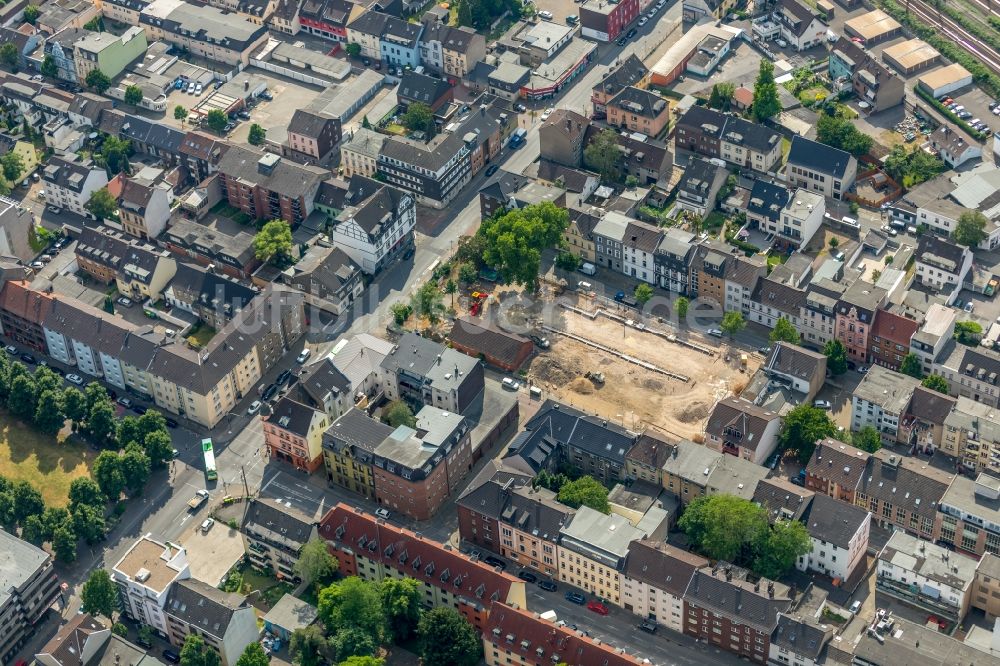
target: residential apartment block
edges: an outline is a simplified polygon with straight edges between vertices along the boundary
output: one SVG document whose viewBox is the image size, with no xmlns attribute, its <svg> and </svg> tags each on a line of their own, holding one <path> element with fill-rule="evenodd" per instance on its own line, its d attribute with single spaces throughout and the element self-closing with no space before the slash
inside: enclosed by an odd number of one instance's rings
<svg viewBox="0 0 1000 666">
<path fill-rule="evenodd" d="M 59 595 L 59 586 L 51 556 L 39 548 L 20 539 L 4 530 L 0 530 L 0 551 L 5 561 L 0 579 L 2 590 L 0 594 L 0 639 L 0 662 L 10 663 L 20 650 L 35 634 L 35 625 L 41 620 Z"/>
<path fill-rule="evenodd" d="M 322 466 L 322 437 L 331 421 L 325 412 L 305 405 L 287 396 L 278 401 L 267 416 L 262 417 L 262 426 L 265 444 L 268 448 L 271 459 L 282 461 L 294 466 L 298 470 L 303 470 L 310 473 Z"/>
<path fill-rule="evenodd" d="M 621 574 L 621 606 L 644 619 L 650 620 L 680 633 L 684 632 L 684 595 L 696 571 L 709 565 L 708 560 L 696 554 L 669 545 L 661 541 L 644 539 L 631 542 L 625 567 Z"/>
<path fill-rule="evenodd" d="M 820 193 L 824 196 L 839 199 L 848 191 L 854 182 L 857 169 L 857 160 L 848 153 L 795 135 L 792 141 L 785 168 L 786 175 L 789 185 Z"/>
<path fill-rule="evenodd" d="M 251 565 L 260 570 L 268 570 L 281 574 L 283 578 L 292 579 L 296 577 L 295 566 L 304 545 L 317 536 L 317 522 L 296 509 L 270 498 L 255 498 L 246 502 L 240 530 L 247 556 Z"/>
<path fill-rule="evenodd" d="M 139 539 L 111 569 L 112 580 L 118 586 L 119 606 L 123 614 L 136 622 L 146 625 L 163 637 L 171 636 L 167 620 L 166 608 L 169 591 L 175 582 L 189 579 L 191 575 L 186 551 L 183 547 L 167 542 L 160 542 L 148 534 Z"/>
<path fill-rule="evenodd" d="M 170 643 L 179 650 L 185 643 L 188 635 L 200 636 L 207 646 L 219 654 L 222 666 L 234 666 L 249 644 L 259 639 L 259 632 L 255 608 L 244 595 L 222 591 L 195 578 L 175 581 L 170 587 L 164 609 L 166 615 Z"/>
</svg>

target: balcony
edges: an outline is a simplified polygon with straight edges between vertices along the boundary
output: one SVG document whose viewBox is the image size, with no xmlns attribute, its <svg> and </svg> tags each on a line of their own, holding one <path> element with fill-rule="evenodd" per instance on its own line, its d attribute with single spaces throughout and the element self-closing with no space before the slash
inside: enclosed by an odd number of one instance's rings
<svg viewBox="0 0 1000 666">
<path fill-rule="evenodd" d="M 960 618 L 960 609 L 938 598 L 922 593 L 917 586 L 899 582 L 878 575 L 876 584 L 878 589 L 914 607 L 942 616 L 956 623 Z"/>
</svg>

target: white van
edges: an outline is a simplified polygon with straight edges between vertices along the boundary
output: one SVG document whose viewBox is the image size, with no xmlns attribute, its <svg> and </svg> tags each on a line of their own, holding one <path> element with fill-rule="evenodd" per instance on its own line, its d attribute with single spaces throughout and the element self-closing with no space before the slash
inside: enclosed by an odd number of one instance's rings
<svg viewBox="0 0 1000 666">
<path fill-rule="evenodd" d="M 580 265 L 578 271 L 586 275 L 591 276 L 596 275 L 596 268 L 593 264 L 588 262 L 585 262 Z"/>
<path fill-rule="evenodd" d="M 303 364 L 310 358 L 312 353 L 310 349 L 306 348 L 297 356 L 296 361 L 299 364 Z"/>
</svg>

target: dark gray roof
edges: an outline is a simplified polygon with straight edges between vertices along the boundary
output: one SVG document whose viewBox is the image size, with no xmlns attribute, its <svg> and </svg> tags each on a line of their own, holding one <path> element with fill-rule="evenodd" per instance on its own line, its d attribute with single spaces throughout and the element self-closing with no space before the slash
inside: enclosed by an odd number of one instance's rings
<svg viewBox="0 0 1000 666">
<path fill-rule="evenodd" d="M 786 26 L 798 37 L 802 37 L 814 19 L 814 15 L 810 9 L 796 0 L 782 0 L 776 14 L 780 17 L 778 21 Z"/>
<path fill-rule="evenodd" d="M 201 632 L 220 638 L 224 637 L 235 612 L 243 608 L 250 608 L 244 595 L 224 592 L 196 579 L 187 579 L 174 582 L 168 593 L 165 608 L 166 614 L 174 616 L 195 627 Z"/>
<path fill-rule="evenodd" d="M 958 401 L 955 397 L 942 394 L 935 390 L 919 385 L 914 388 L 909 407 L 907 411 L 922 421 L 935 424 L 943 424 L 945 420 Z"/>
<path fill-rule="evenodd" d="M 48 163 L 43 167 L 43 177 L 44 181 L 78 193 L 81 192 L 91 172 L 103 171 L 89 160 L 83 161 L 77 159 L 71 160 L 57 156 L 49 157 Z"/>
<path fill-rule="evenodd" d="M 299 381 L 299 386 L 315 405 L 323 405 L 327 394 L 337 394 L 351 389 L 351 381 L 336 368 L 331 358 L 327 358 L 311 365 Z"/>
<path fill-rule="evenodd" d="M 752 290 L 760 278 L 764 277 L 767 271 L 766 260 L 760 255 L 749 257 L 741 255 L 735 255 L 727 258 L 725 269 L 725 280 L 735 283 Z"/>
<path fill-rule="evenodd" d="M 704 159 L 696 158 L 690 161 L 677 187 L 680 192 L 690 192 L 695 193 L 703 197 L 707 197 L 720 173 L 725 172 L 725 168 Z"/>
<path fill-rule="evenodd" d="M 773 422 L 781 418 L 777 413 L 768 411 L 746 400 L 732 397 L 719 401 L 709 416 L 705 429 L 707 434 L 724 439 L 746 449 L 755 450 L 760 445 L 767 427 Z"/>
<path fill-rule="evenodd" d="M 136 238 L 107 227 L 84 227 L 79 236 L 75 251 L 77 256 L 106 267 L 116 272 L 123 272 L 130 278 L 148 284 L 160 260 L 164 259 L 167 253 L 143 242 Z"/>
<path fill-rule="evenodd" d="M 803 520 L 811 537 L 828 542 L 842 549 L 848 549 L 852 538 L 856 535 L 870 515 L 868 511 L 855 505 L 828 496 L 824 494 L 815 494 Z"/>
<path fill-rule="evenodd" d="M 423 103 L 432 106 L 442 97 L 448 94 L 451 90 L 451 86 L 447 80 L 409 71 L 402 76 L 398 88 L 398 96 L 401 100 L 409 102 L 413 101 Z"/>
<path fill-rule="evenodd" d="M 214 308 L 222 308 L 231 313 L 243 309 L 258 293 L 252 288 L 218 273 L 210 271 L 200 266 L 178 261 L 176 272 L 170 283 L 170 287 L 193 295 L 195 300 L 192 304 Z"/>
<path fill-rule="evenodd" d="M 299 165 L 287 159 L 280 158 L 269 172 L 259 169 L 259 161 L 266 156 L 272 158 L 277 157 L 260 149 L 235 144 L 230 147 L 218 162 L 218 170 L 229 177 L 241 179 L 249 183 L 294 199 L 315 192 L 323 178 L 330 172 L 317 167 Z"/>
<path fill-rule="evenodd" d="M 857 489 L 861 493 L 887 502 L 896 508 L 916 514 L 933 522 L 937 512 L 937 507 L 948 488 L 953 476 L 931 467 L 922 461 L 880 450 L 872 456 Z"/>
<path fill-rule="evenodd" d="M 842 150 L 835 148 L 795 135 L 792 139 L 791 146 L 787 160 L 787 165 L 792 165 L 826 174 L 838 179 L 846 178 L 849 164 L 852 158 L 850 154 Z"/>
<path fill-rule="evenodd" d="M 317 410 L 301 403 L 285 395 L 272 408 L 271 414 L 263 418 L 267 422 L 301 437 L 305 437 L 313 420 L 318 414 Z"/>
<path fill-rule="evenodd" d="M 826 357 L 822 354 L 806 349 L 802 347 L 784 342 L 777 342 L 771 352 L 764 365 L 767 370 L 803 379 L 809 382 L 817 374 L 825 377 Z"/>
<path fill-rule="evenodd" d="M 784 519 L 799 520 L 808 508 L 815 493 L 811 490 L 800 487 L 780 477 L 775 477 L 759 480 L 754 492 L 753 500 L 768 512 L 768 518 L 772 522 L 778 519 Z"/>
<path fill-rule="evenodd" d="M 393 18 L 388 15 L 380 12 L 372 11 L 366 11 L 348 25 L 349 29 L 369 35 L 381 37 L 390 18 Z M 309 4 L 308 1 L 303 8 L 304 13 Z M 348 15 L 350 11 L 348 8 Z"/>
<path fill-rule="evenodd" d="M 833 630 L 824 631 L 812 624 L 800 618 L 795 618 L 781 613 L 778 618 L 778 622 L 771 639 L 771 644 L 812 660 L 816 660 L 830 638 Z"/>
<path fill-rule="evenodd" d="M 781 184 L 773 184 L 763 180 L 756 180 L 751 191 L 747 212 L 760 216 L 775 222 L 780 219 L 781 211 L 793 194 Z"/>
<path fill-rule="evenodd" d="M 612 105 L 622 109 L 631 114 L 647 118 L 654 119 L 669 111 L 666 100 L 654 92 L 632 86 L 626 86 L 614 98 L 608 101 L 608 105 Z"/>
<path fill-rule="evenodd" d="M 659 434 L 651 430 L 647 430 L 639 436 L 635 443 L 626 455 L 626 459 L 636 464 L 647 466 L 659 470 L 670 456 L 677 445 L 668 441 Z"/>
<path fill-rule="evenodd" d="M 808 475 L 829 480 L 845 488 L 856 489 L 861 479 L 865 476 L 868 462 L 872 454 L 833 439 L 827 438 L 818 443 L 806 467 Z"/>
<path fill-rule="evenodd" d="M 580 449 L 594 455 L 616 461 L 623 465 L 626 454 L 637 439 L 637 435 L 615 424 L 596 416 L 588 415 L 571 407 L 548 399 L 524 426 L 526 430 L 550 437 L 558 444 Z"/>
<path fill-rule="evenodd" d="M 351 179 L 349 188 L 344 197 L 345 208 L 340 217 L 351 217 L 369 236 L 375 242 L 389 228 L 396 217 L 398 207 L 403 197 L 408 195 L 394 187 L 357 175 Z M 393 214 L 389 224 L 383 224 L 387 213 Z"/>
<path fill-rule="evenodd" d="M 321 285 L 331 293 L 337 293 L 345 286 L 355 281 L 360 273 L 360 268 L 340 247 L 326 248 L 317 245 L 312 247 L 307 252 L 293 268 L 292 282 L 298 284 L 306 284 L 313 282 Z"/>
<path fill-rule="evenodd" d="M 626 247 L 652 254 L 656 251 L 663 236 L 663 231 L 656 227 L 646 224 L 638 222 L 628 222 L 625 233 L 622 239 L 622 244 Z"/>
<path fill-rule="evenodd" d="M 947 239 L 940 237 L 935 234 L 924 234 L 919 241 L 916 256 L 918 262 L 930 264 L 936 268 L 957 276 L 961 268 L 963 259 L 967 249 Z"/>
<path fill-rule="evenodd" d="M 488 321 L 460 317 L 455 319 L 452 329 L 448 336 L 450 340 L 464 348 L 474 350 L 509 364 L 516 363 L 526 345 L 531 345 L 531 341 L 524 337 L 501 329 L 492 325 Z"/>
<path fill-rule="evenodd" d="M 434 139 L 428 144 L 424 144 L 394 136 L 388 138 L 383 142 L 381 154 L 389 158 L 399 160 L 405 165 L 416 166 L 424 169 L 437 170 L 446 164 L 462 151 L 467 149 L 460 134 L 456 132 L 445 135 L 443 139 Z"/>
<path fill-rule="evenodd" d="M 704 106 L 692 105 L 688 110 L 678 121 L 678 127 L 683 127 L 685 126 L 695 128 L 705 135 L 717 138 L 721 138 L 728 116 L 723 113 Z"/>
<path fill-rule="evenodd" d="M 725 617 L 738 624 L 769 634 L 775 629 L 779 613 L 787 611 L 791 604 L 788 588 L 779 583 L 772 583 L 762 577 L 756 584 L 746 580 L 746 571 L 721 562 L 714 568 L 706 566 L 696 571 L 684 597 L 686 602 Z M 768 593 L 768 587 L 771 583 L 774 587 L 772 598 Z M 727 580 L 727 567 L 731 572 L 731 579 Z"/>
<path fill-rule="evenodd" d="M 554 183 L 560 180 L 568 192 L 579 193 L 583 192 L 589 179 L 598 177 L 597 174 L 565 166 L 549 160 L 541 159 L 538 164 L 538 170 L 537 175 L 539 179 Z"/>
<path fill-rule="evenodd" d="M 648 74 L 648 70 L 636 55 L 631 54 L 615 68 L 609 69 L 600 82 L 594 86 L 594 90 L 602 92 L 606 95 L 615 95 L 627 86 L 633 86 Z"/>
<path fill-rule="evenodd" d="M 364 411 L 354 408 L 343 415 L 323 434 L 323 447 L 338 450 L 342 447 L 351 447 L 355 450 L 370 453 L 386 439 L 395 429 L 367 416 Z"/>
<path fill-rule="evenodd" d="M 802 290 L 781 282 L 777 282 L 769 277 L 759 281 L 751 297 L 753 301 L 767 307 L 773 308 L 781 312 L 790 314 L 798 317 L 800 310 L 806 303 L 806 293 Z"/>
<path fill-rule="evenodd" d="M 781 135 L 777 132 L 760 124 L 749 121 L 737 115 L 728 115 L 723 133 L 723 139 L 730 143 L 740 144 L 758 152 L 768 152 L 780 143 Z"/>
<path fill-rule="evenodd" d="M 297 509 L 282 502 L 271 498 L 254 498 L 247 503 L 241 526 L 243 531 L 263 536 L 278 541 L 292 550 L 296 550 L 308 541 L 317 522 Z"/>
<path fill-rule="evenodd" d="M 683 596 L 697 570 L 708 565 L 708 560 L 696 554 L 680 549 L 657 540 L 644 539 L 631 542 L 629 546 L 629 553 L 623 573 L 626 577 L 643 582 L 657 589 L 665 591 L 679 599 Z"/>
<path fill-rule="evenodd" d="M 313 138 L 320 136 L 325 128 L 330 123 L 334 123 L 339 122 L 335 119 L 324 115 L 301 109 L 297 109 L 288 124 L 287 129 L 288 133 L 293 133 Z"/>
</svg>

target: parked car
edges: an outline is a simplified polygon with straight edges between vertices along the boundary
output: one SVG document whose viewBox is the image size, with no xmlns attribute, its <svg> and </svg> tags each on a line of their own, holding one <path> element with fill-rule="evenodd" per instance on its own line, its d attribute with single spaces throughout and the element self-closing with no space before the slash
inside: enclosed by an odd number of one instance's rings
<svg viewBox="0 0 1000 666">
<path fill-rule="evenodd" d="M 375 516 L 384 520 L 388 520 L 390 516 L 389 510 L 384 508 L 380 508 L 375 511 Z"/>
<path fill-rule="evenodd" d="M 975 305 L 973 301 L 969 300 L 971 301 L 967 301 L 963 307 L 964 312 L 969 313 L 973 313 L 975 309 Z"/>
<path fill-rule="evenodd" d="M 262 400 L 266 402 L 274 398 L 280 388 L 275 384 L 271 384 L 265 388 L 262 395 Z"/>
<path fill-rule="evenodd" d="M 635 28 L 631 28 L 626 34 L 626 39 L 632 39 L 637 33 L 637 29 Z"/>
<path fill-rule="evenodd" d="M 30 267 L 36 269 L 41 269 L 45 267 L 44 263 L 40 261 L 34 261 L 30 263 Z"/>
<path fill-rule="evenodd" d="M 542 113 L 541 117 L 541 121 L 545 122 L 555 110 L 553 107 L 549 107 Z"/>
<path fill-rule="evenodd" d="M 59 215 L 62 211 L 60 207 L 56 206 L 49 205 L 48 207 L 47 205 L 47 210 L 51 213 L 55 215 Z"/>
<path fill-rule="evenodd" d="M 483 562 L 493 567 L 498 567 L 502 569 L 506 569 L 507 563 L 503 560 L 497 557 L 491 555 L 484 558 Z"/>
<path fill-rule="evenodd" d="M 162 653 L 163 658 L 168 662 L 176 664 L 180 662 L 180 657 L 178 653 L 174 651 L 169 649 L 165 649 Z"/>
<path fill-rule="evenodd" d="M 4 348 L 7 354 L 14 356 L 18 354 L 18 350 L 15 346 L 11 345 L 9 345 Z"/>
<path fill-rule="evenodd" d="M 557 591 L 557 585 L 553 582 L 549 580 L 542 580 L 538 582 L 538 586 L 545 591 L 552 592 Z"/>
<path fill-rule="evenodd" d="M 203 86 L 201 83 L 197 83 L 199 84 L 196 84 L 195 93 L 197 95 L 201 95 L 203 91 Z"/>
<path fill-rule="evenodd" d="M 117 404 L 121 405 L 127 409 L 131 407 L 133 403 L 129 398 L 125 397 L 121 397 L 116 400 Z"/>
<path fill-rule="evenodd" d="M 517 576 L 522 580 L 529 583 L 533 583 L 537 582 L 537 576 L 529 571 L 523 570 L 518 572 Z"/>
<path fill-rule="evenodd" d="M 76 374 L 70 374 L 65 377 L 66 381 L 78 386 L 83 384 L 83 378 Z"/>
<path fill-rule="evenodd" d="M 538 16 L 542 19 L 547 21 L 553 19 L 553 14 L 547 10 L 543 10 L 538 12 Z"/>
<path fill-rule="evenodd" d="M 590 610 L 600 615 L 608 615 L 609 611 L 606 605 L 595 599 L 588 602 L 586 606 L 588 610 Z"/>
<path fill-rule="evenodd" d="M 502 385 L 505 389 L 513 391 L 517 391 L 520 385 L 519 382 L 509 377 L 504 377 L 502 381 Z"/>
<path fill-rule="evenodd" d="M 307 360 L 311 357 L 312 353 L 310 349 L 306 348 L 296 357 L 296 363 L 300 364 L 305 364 Z"/>
<path fill-rule="evenodd" d="M 247 410 L 247 414 L 251 416 L 256 415 L 260 410 L 262 406 L 262 402 L 259 400 L 254 400 L 249 406 Z"/>
<path fill-rule="evenodd" d="M 584 605 L 586 602 L 586 598 L 581 594 L 577 592 L 571 591 L 565 594 L 565 599 L 573 603 L 580 605 Z"/>
<path fill-rule="evenodd" d="M 187 89 L 187 93 L 190 94 L 194 94 L 196 88 L 196 84 L 193 81 L 188 83 Z"/>
<path fill-rule="evenodd" d="M 499 169 L 499 165 L 493 164 L 488 167 L 485 173 L 485 177 L 490 177 L 496 173 Z"/>
<path fill-rule="evenodd" d="M 127 308 L 132 306 L 133 304 L 132 300 L 126 297 L 119 297 L 116 302 L 120 305 Z"/>
<path fill-rule="evenodd" d="M 287 369 L 278 375 L 276 379 L 276 383 L 280 385 L 284 385 L 288 382 L 291 377 L 291 370 Z"/>
<path fill-rule="evenodd" d="M 638 21 L 637 25 L 640 27 L 644 26 L 648 21 L 647 17 L 643 16 Z"/>
<path fill-rule="evenodd" d="M 859 600 L 855 600 L 849 608 L 849 611 L 854 614 L 858 613 L 862 606 L 862 602 Z"/>
<path fill-rule="evenodd" d="M 651 634 L 656 632 L 657 628 L 657 623 L 647 619 L 642 621 L 638 627 L 641 630 Z"/>
<path fill-rule="evenodd" d="M 203 534 L 208 532 L 214 526 L 215 522 L 213 518 L 209 518 L 202 522 L 200 529 Z"/>
<path fill-rule="evenodd" d="M 813 406 L 824 410 L 828 410 L 832 409 L 832 405 L 828 400 L 819 399 L 814 401 Z"/>
<path fill-rule="evenodd" d="M 714 337 L 721 338 L 723 337 L 723 333 L 721 329 L 713 328 L 708 330 L 707 334 Z"/>
<path fill-rule="evenodd" d="M 177 428 L 180 424 L 174 419 L 169 417 L 165 417 L 165 422 L 168 427 L 172 429 Z M 175 456 L 176 458 L 176 453 Z"/>
<path fill-rule="evenodd" d="M 36 364 L 37 362 L 36 358 L 32 355 L 28 353 L 22 353 L 20 356 L 20 360 L 27 364 L 32 365 Z"/>
</svg>

